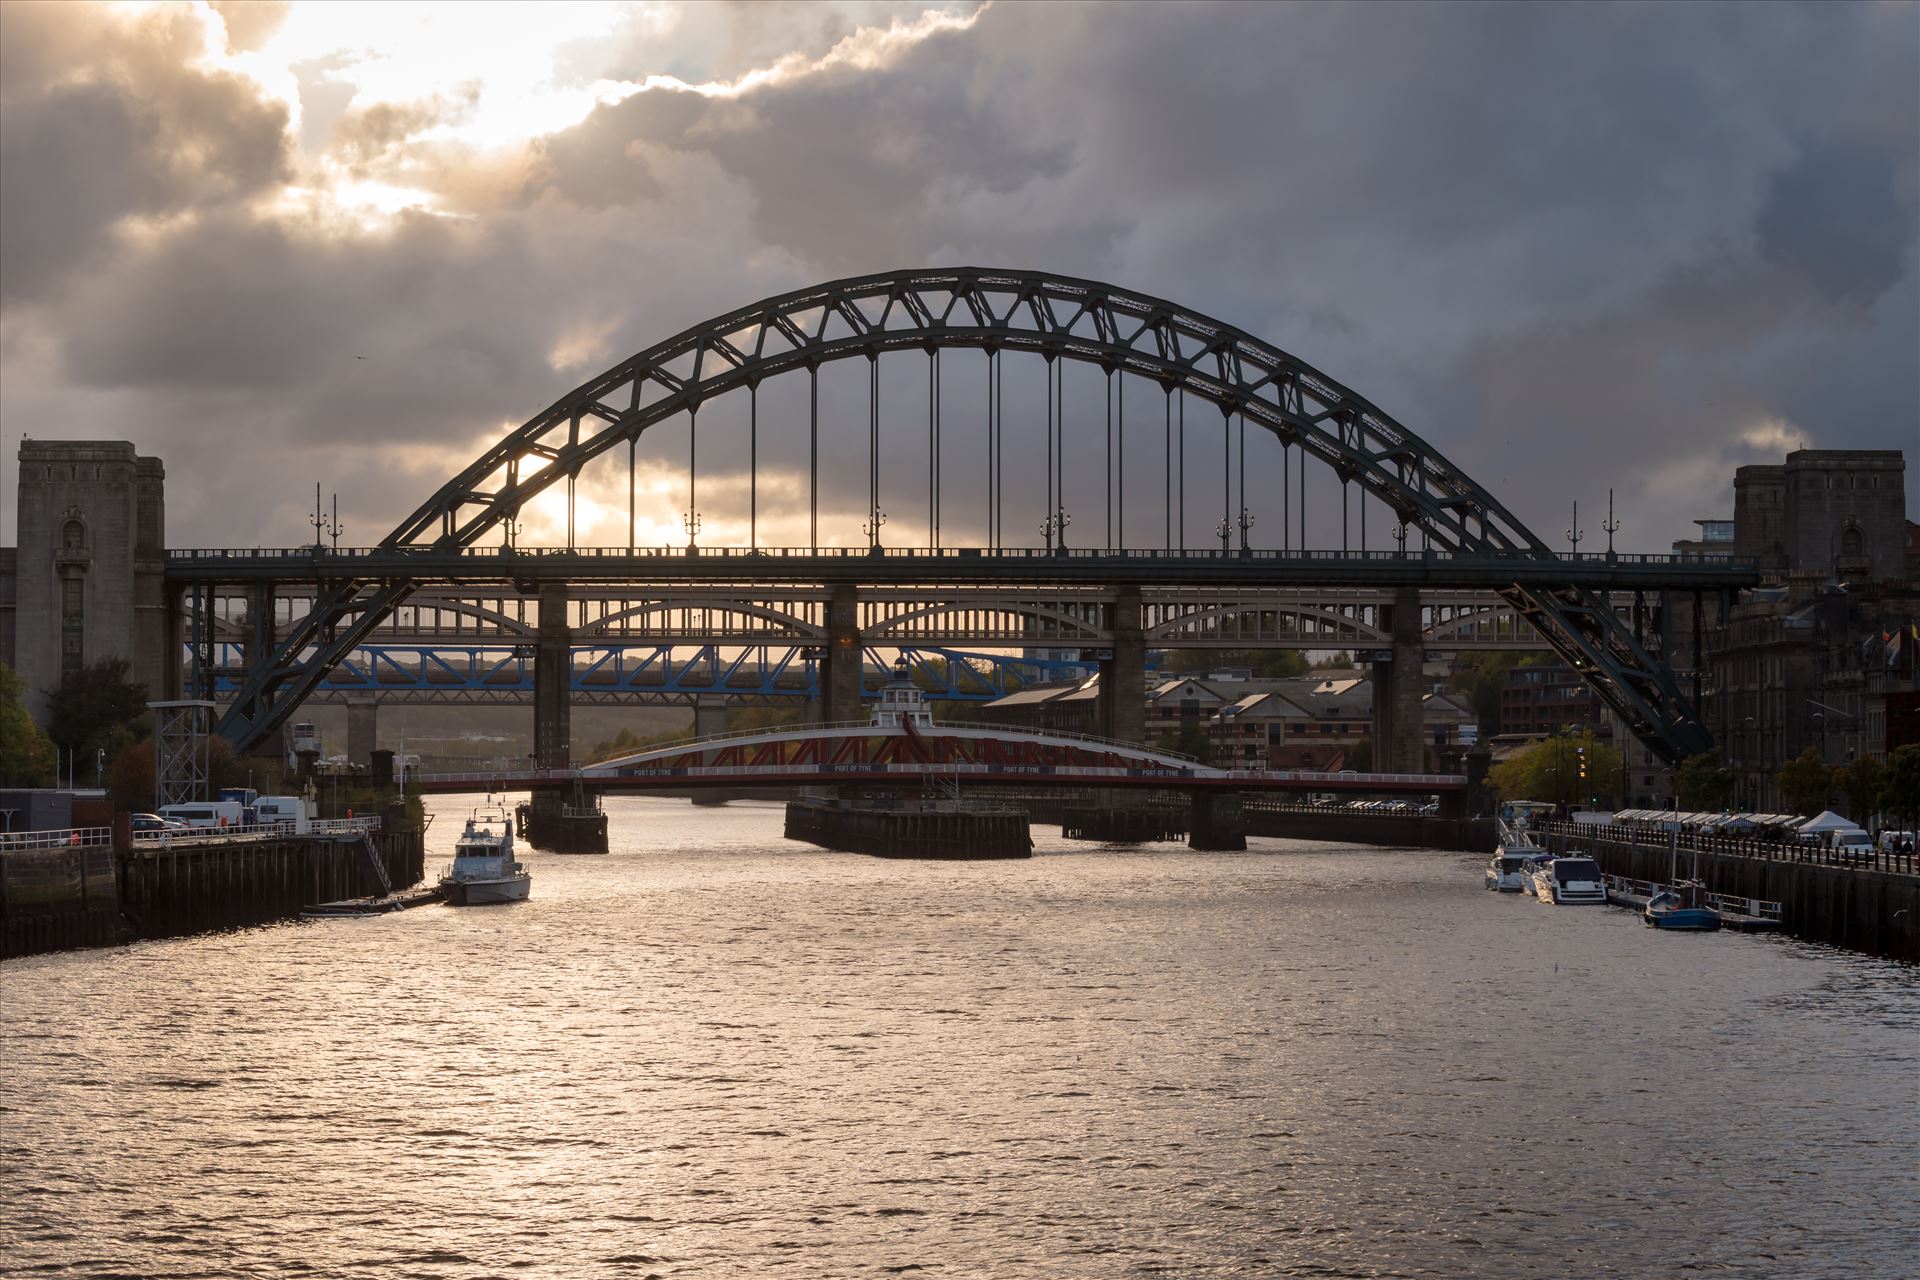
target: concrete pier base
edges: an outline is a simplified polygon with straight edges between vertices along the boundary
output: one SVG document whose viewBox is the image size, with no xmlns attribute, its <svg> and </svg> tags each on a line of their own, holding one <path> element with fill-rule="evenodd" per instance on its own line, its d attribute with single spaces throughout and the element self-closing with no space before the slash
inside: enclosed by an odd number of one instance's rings
<svg viewBox="0 0 1920 1280">
<path fill-rule="evenodd" d="M 1028 820 L 1023 812 L 998 810 L 966 811 L 845 807 L 827 801 L 797 800 L 786 805 L 785 837 L 827 848 L 884 857 L 928 859 L 994 859 L 1030 857 L 1032 849 Z"/>
<path fill-rule="evenodd" d="M 530 847 L 544 851 L 565 854 L 605 854 L 609 851 L 607 816 L 592 800 L 571 806 L 563 794 L 547 791 L 535 791 L 530 801 L 520 804 L 516 810 L 516 829 Z"/>
<path fill-rule="evenodd" d="M 1246 832 L 1241 796 L 1236 792 L 1195 792 L 1191 794 L 1188 843 L 1190 848 L 1199 851 L 1242 851 L 1246 849 Z"/>
</svg>

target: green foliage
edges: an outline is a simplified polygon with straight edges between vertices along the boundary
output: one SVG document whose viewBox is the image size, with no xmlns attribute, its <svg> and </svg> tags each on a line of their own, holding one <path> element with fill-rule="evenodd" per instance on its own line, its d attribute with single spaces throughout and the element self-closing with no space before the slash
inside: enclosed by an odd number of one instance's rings
<svg viewBox="0 0 1920 1280">
<path fill-rule="evenodd" d="M 1212 763 L 1212 743 L 1205 729 L 1197 726 L 1164 733 L 1157 738 L 1154 745 L 1157 750 L 1190 756 L 1204 763 Z"/>
<path fill-rule="evenodd" d="M 1339 651 L 1311 664 L 1311 669 L 1316 671 L 1345 669 L 1353 666 L 1353 654 L 1348 651 Z"/>
<path fill-rule="evenodd" d="M 624 727 L 611 739 L 601 741 L 590 748 L 584 758 L 584 763 L 596 763 L 645 750 L 651 747 L 688 739 L 692 734 L 692 724 L 683 727 L 665 730 L 648 735 L 636 735 L 630 728 Z M 736 726 L 732 720 L 736 712 L 730 711 L 728 715 L 728 729 L 753 726 Z"/>
<path fill-rule="evenodd" d="M 1776 775 L 1787 811 L 1807 817 L 1815 816 L 1826 807 L 1835 787 L 1835 770 L 1821 761 L 1816 749 L 1809 747 L 1799 756 L 1782 767 Z"/>
<path fill-rule="evenodd" d="M 1726 761 L 1721 751 L 1717 748 L 1688 757 L 1674 773 L 1674 782 L 1677 804 L 1682 811 L 1703 812 L 1726 808 L 1733 803 L 1737 785 L 1737 777 Z"/>
<path fill-rule="evenodd" d="M 730 709 L 726 715 L 726 729 L 730 732 L 776 728 L 804 724 L 806 719 L 806 710 L 805 706 L 756 707 L 750 706 Z"/>
<path fill-rule="evenodd" d="M 8 666 L 0 662 L 0 783 L 11 786 L 43 786 L 52 779 L 54 768 L 53 746 L 46 735 L 33 720 L 21 700 L 25 682 Z"/>
<path fill-rule="evenodd" d="M 116 811 L 143 812 L 152 809 L 156 798 L 156 743 L 151 739 L 125 745 L 107 767 L 104 780 Z"/>
<path fill-rule="evenodd" d="M 1559 735 L 1525 748 L 1493 768 L 1490 777 L 1504 798 L 1511 800 L 1534 800 L 1572 807 L 1586 806 L 1614 795 L 1620 776 L 1621 757 L 1616 750 L 1599 742 L 1591 731 Z M 1586 775 L 1583 780 L 1579 774 L 1583 755 Z"/>
<path fill-rule="evenodd" d="M 1482 651 L 1462 654 L 1454 662 L 1448 681 L 1449 690 L 1466 696 L 1475 713 L 1476 721 L 1484 737 L 1500 733 L 1501 697 L 1509 673 L 1522 666 L 1550 665 L 1557 659 L 1550 653 L 1518 653 L 1506 651 Z"/>
<path fill-rule="evenodd" d="M 1237 649 L 1227 650 L 1181 649 L 1169 654 L 1167 671 L 1183 675 L 1202 675 L 1211 671 L 1229 668 L 1248 668 L 1254 678 L 1267 679 L 1291 678 L 1307 674 L 1309 668 L 1304 654 L 1298 650 L 1280 649 Z"/>
<path fill-rule="evenodd" d="M 1838 784 L 1848 799 L 1848 815 L 1864 826 L 1882 808 L 1881 794 L 1887 782 L 1888 772 L 1886 764 L 1877 757 L 1862 755 L 1839 771 Z"/>
<path fill-rule="evenodd" d="M 1883 784 L 1878 799 L 1878 808 L 1892 819 L 1897 819 L 1900 827 L 1910 830 L 1920 828 L 1920 743 L 1899 747 L 1888 760 Z"/>
<path fill-rule="evenodd" d="M 96 751 L 104 750 L 111 759 L 127 743 L 145 735 L 142 730 L 148 696 L 146 688 L 129 680 L 130 666 L 125 658 L 108 658 L 66 675 L 49 702 L 48 735 L 61 753 L 71 751 L 76 766 L 90 773 Z"/>
<path fill-rule="evenodd" d="M 632 753 L 640 749 L 641 739 L 630 728 L 622 727 L 614 738 L 595 744 L 587 754 L 587 763 L 595 763 L 612 758 Z"/>
</svg>

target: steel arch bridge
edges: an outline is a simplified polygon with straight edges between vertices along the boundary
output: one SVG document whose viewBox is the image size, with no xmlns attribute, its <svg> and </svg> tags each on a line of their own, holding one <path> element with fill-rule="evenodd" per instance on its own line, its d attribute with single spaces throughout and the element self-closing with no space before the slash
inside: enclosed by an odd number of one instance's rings
<svg viewBox="0 0 1920 1280">
<path fill-rule="evenodd" d="M 574 389 L 495 444 L 400 523 L 360 566 L 346 560 L 266 660 L 255 664 L 221 722 L 220 733 L 244 749 L 260 743 L 413 593 L 429 560 L 467 552 L 511 525 L 528 501 L 663 423 L 686 414 L 690 428 L 689 492 L 696 495 L 699 410 L 717 397 L 744 389 L 755 409 L 761 383 L 788 375 L 811 383 L 812 439 L 818 439 L 818 378 L 822 365 L 863 357 L 869 361 L 870 536 L 878 552 L 879 359 L 893 353 L 919 353 L 927 359 L 929 437 L 938 441 L 940 354 L 957 349 L 986 353 L 989 470 L 997 477 L 1004 456 L 1001 362 L 1006 354 L 1038 356 L 1047 372 L 1046 553 L 1065 550 L 1063 377 L 1055 367 L 1066 360 L 1094 366 L 1113 378 L 1143 380 L 1165 392 L 1167 432 L 1189 397 L 1217 408 L 1228 438 L 1239 420 L 1240 552 L 1248 552 L 1246 428 L 1267 433 L 1282 445 L 1282 489 L 1297 449 L 1303 547 L 1308 465 L 1340 484 L 1344 528 L 1347 485 L 1360 487 L 1363 528 L 1368 497 L 1388 509 L 1404 556 L 1406 535 L 1416 531 L 1429 553 L 1512 565 L 1512 581 L 1497 592 L 1545 641 L 1584 676 L 1635 733 L 1670 761 L 1706 747 L 1712 740 L 1670 669 L 1619 618 L 1590 575 L 1559 571 L 1560 559 L 1492 495 L 1427 442 L 1360 395 L 1284 351 L 1229 325 L 1154 297 L 1094 281 L 1038 273 L 967 268 L 892 272 L 843 280 L 769 299 L 692 327 L 641 352 Z M 929 451 L 930 553 L 939 554 L 936 442 Z M 991 550 L 1005 550 L 1001 495 L 990 490 L 986 532 Z M 1181 580 L 1170 532 L 1164 579 Z M 1231 504 L 1232 447 L 1223 468 L 1223 501 Z M 1217 531 L 1224 553 L 1235 522 L 1225 514 Z M 813 541 L 818 552 L 817 452 Z"/>
</svg>

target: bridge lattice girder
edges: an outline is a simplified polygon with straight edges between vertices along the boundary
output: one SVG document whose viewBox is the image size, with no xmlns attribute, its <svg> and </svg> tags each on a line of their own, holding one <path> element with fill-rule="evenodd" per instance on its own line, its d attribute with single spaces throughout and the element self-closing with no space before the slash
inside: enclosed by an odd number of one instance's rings
<svg viewBox="0 0 1920 1280">
<path fill-rule="evenodd" d="M 1553 560 L 1552 552 L 1493 496 L 1417 435 L 1341 383 L 1239 329 L 1149 296 L 1092 281 L 1034 273 L 964 269 L 897 272 L 839 281 L 768 300 L 686 330 L 589 380 L 503 438 L 393 530 L 381 547 L 451 549 L 469 546 L 516 515 L 532 497 L 654 426 L 728 392 L 843 358 L 961 348 L 1075 360 L 1142 378 L 1213 404 L 1360 485 L 1441 550 Z M 1505 593 L 1552 647 L 1577 667 L 1637 734 L 1670 760 L 1709 745 L 1709 737 L 1668 668 L 1650 656 L 1593 591 L 1528 586 Z M 331 667 L 360 644 L 415 589 L 409 577 L 336 582 L 251 677 L 220 724 L 221 733 L 245 749 L 264 741 Z"/>
</svg>

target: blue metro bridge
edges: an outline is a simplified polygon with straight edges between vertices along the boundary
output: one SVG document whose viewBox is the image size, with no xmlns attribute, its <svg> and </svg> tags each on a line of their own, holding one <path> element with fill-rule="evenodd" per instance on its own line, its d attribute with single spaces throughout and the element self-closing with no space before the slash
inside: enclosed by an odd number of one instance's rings
<svg viewBox="0 0 1920 1280">
<path fill-rule="evenodd" d="M 1697 682 L 1675 674 L 1674 655 L 1698 652 L 1704 614 L 1758 581 L 1754 567 L 1726 558 L 1555 551 L 1427 441 L 1348 387 L 1242 330 L 1160 299 L 1091 280 L 961 267 L 845 279 L 765 300 L 674 334 L 578 386 L 489 447 L 372 547 L 169 551 L 165 565 L 184 648 L 183 691 L 226 702 L 218 731 L 241 750 L 267 747 L 305 700 L 346 695 L 531 698 L 538 768 L 566 767 L 568 707 L 580 697 L 807 696 L 824 722 L 856 721 L 870 673 L 900 651 L 944 697 L 977 700 L 1048 673 L 1060 652 L 1099 672 L 1102 735 L 1136 743 L 1143 737 L 1148 648 L 1347 647 L 1375 664 L 1376 760 L 1403 774 L 1420 769 L 1420 659 L 1434 648 L 1547 647 L 1579 671 L 1630 730 L 1669 762 L 1708 747 Z M 867 500 L 861 546 L 821 539 L 822 373 L 844 362 L 865 372 Z M 684 444 L 687 542 L 671 548 L 638 546 L 637 450 Z M 702 541 L 700 447 L 725 448 L 744 424 L 747 484 L 740 545 Z M 762 440 L 807 462 L 807 545 L 766 546 L 761 536 Z M 628 546 L 575 546 L 575 489 L 584 471 L 603 481 L 626 454 Z M 925 483 L 888 499 L 925 507 L 914 545 L 886 537 L 882 483 L 904 456 L 921 460 Z M 530 548 L 519 541 L 522 511 L 549 489 L 566 496 L 567 546 Z M 1041 500 L 1038 546 L 1008 535 L 1007 516 Z M 981 545 L 953 545 L 948 530 L 965 525 Z M 1339 547 L 1308 545 L 1328 536 L 1337 509 Z M 1217 514 L 1210 539 L 1188 533 Z"/>
</svg>

